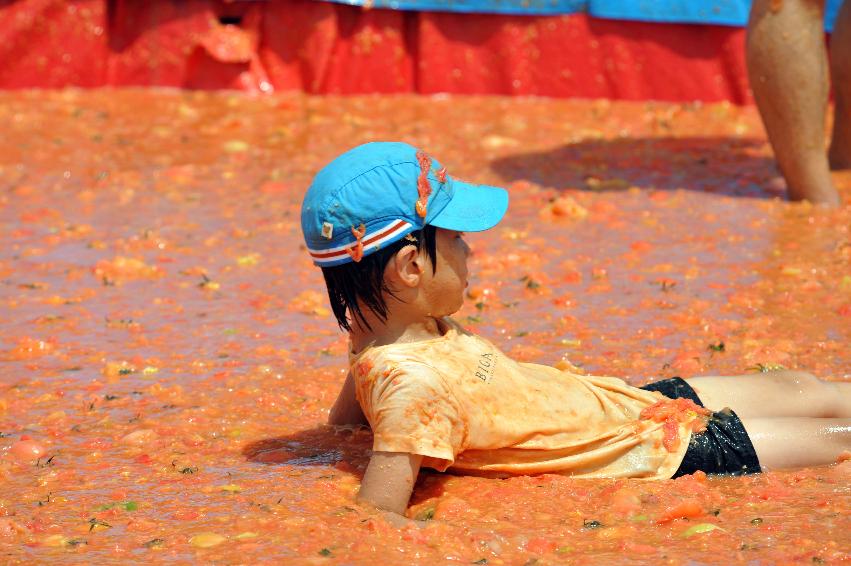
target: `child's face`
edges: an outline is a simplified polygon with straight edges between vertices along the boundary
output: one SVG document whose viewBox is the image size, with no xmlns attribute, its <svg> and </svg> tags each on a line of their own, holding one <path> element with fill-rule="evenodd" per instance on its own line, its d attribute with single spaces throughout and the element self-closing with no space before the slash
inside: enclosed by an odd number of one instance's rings
<svg viewBox="0 0 851 566">
<path fill-rule="evenodd" d="M 467 286 L 467 259 L 471 250 L 463 239 L 463 233 L 450 230 L 438 229 L 436 235 L 436 269 L 432 274 L 430 260 L 426 260 L 427 269 L 423 289 L 431 311 L 430 315 L 436 317 L 451 315 L 460 309 L 463 303 L 465 286 Z"/>
</svg>

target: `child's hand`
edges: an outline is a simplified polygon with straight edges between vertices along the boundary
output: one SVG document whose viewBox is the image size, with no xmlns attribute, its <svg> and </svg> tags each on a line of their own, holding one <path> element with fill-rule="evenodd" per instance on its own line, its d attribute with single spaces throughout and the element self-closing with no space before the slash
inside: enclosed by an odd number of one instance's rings
<svg viewBox="0 0 851 566">
<path fill-rule="evenodd" d="M 374 452 L 363 478 L 357 501 L 375 506 L 379 509 L 395 514 L 403 521 L 411 521 L 402 516 L 406 509 L 418 474 L 422 459 L 421 455 L 391 452 Z"/>
</svg>

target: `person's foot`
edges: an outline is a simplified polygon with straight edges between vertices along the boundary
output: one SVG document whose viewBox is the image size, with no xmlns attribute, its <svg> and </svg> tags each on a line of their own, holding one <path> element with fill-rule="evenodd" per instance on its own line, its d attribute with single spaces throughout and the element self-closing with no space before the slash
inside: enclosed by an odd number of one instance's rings
<svg viewBox="0 0 851 566">
<path fill-rule="evenodd" d="M 813 204 L 832 208 L 840 205 L 839 195 L 832 181 L 826 156 L 822 148 L 821 152 L 809 152 L 803 155 L 797 155 L 794 160 L 785 160 L 790 167 L 791 171 L 783 171 L 787 187 L 787 193 L 789 200 L 794 201 L 806 200 Z"/>
<path fill-rule="evenodd" d="M 840 204 L 840 199 L 838 193 L 831 183 L 826 187 L 820 187 L 816 190 L 811 189 L 803 196 L 793 198 L 790 194 L 790 200 L 797 201 L 805 200 L 815 205 L 828 208 L 837 208 Z"/>
<path fill-rule="evenodd" d="M 788 178 L 787 181 L 787 192 L 789 200 L 794 201 L 801 201 L 805 200 L 815 205 L 819 205 L 834 208 L 839 206 L 840 202 L 839 194 L 833 184 L 829 181 L 817 185 L 813 184 L 809 184 L 805 187 L 797 187 L 797 191 L 792 187 L 788 187 Z"/>
<path fill-rule="evenodd" d="M 823 195 L 821 191 L 810 191 L 810 194 L 804 197 L 795 198 L 791 196 L 788 197 L 792 202 L 805 200 L 819 206 L 830 208 L 836 208 L 839 204 L 839 196 L 834 188 L 832 193 L 826 190 Z M 781 197 L 789 192 L 789 188 L 786 184 L 786 179 L 778 175 L 770 179 L 764 186 L 767 192 L 774 196 Z"/>
</svg>

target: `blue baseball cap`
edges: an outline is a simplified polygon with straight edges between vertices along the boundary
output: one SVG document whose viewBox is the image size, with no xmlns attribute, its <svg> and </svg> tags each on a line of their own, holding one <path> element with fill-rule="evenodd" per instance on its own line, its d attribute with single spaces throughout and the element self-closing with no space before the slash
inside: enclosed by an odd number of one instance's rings
<svg viewBox="0 0 851 566">
<path fill-rule="evenodd" d="M 499 222 L 507 210 L 508 194 L 504 189 L 490 186 L 469 184 L 452 178 L 436 160 L 409 144 L 398 142 L 374 142 L 359 146 L 340 155 L 317 173 L 302 202 L 301 222 L 305 243 L 314 263 L 319 266 L 328 267 L 356 261 L 428 225 L 446 229 L 468 232 L 488 230 Z"/>
</svg>

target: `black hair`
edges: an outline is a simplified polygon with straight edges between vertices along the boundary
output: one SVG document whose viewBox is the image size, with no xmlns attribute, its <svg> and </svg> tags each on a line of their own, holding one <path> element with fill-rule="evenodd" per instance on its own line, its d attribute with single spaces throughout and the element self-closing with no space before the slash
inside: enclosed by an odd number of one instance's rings
<svg viewBox="0 0 851 566">
<path fill-rule="evenodd" d="M 352 331 L 351 325 L 356 318 L 362 326 L 371 329 L 361 310 L 359 302 L 375 314 L 381 321 L 386 321 L 388 313 L 384 293 L 396 297 L 384 280 L 385 268 L 392 257 L 406 245 L 416 245 L 418 250 L 424 250 L 431 261 L 433 271 L 436 270 L 436 228 L 427 224 L 423 229 L 411 233 L 407 236 L 362 258 L 360 262 L 350 262 L 336 266 L 322 268 L 332 309 L 339 326 L 346 331 Z"/>
</svg>

